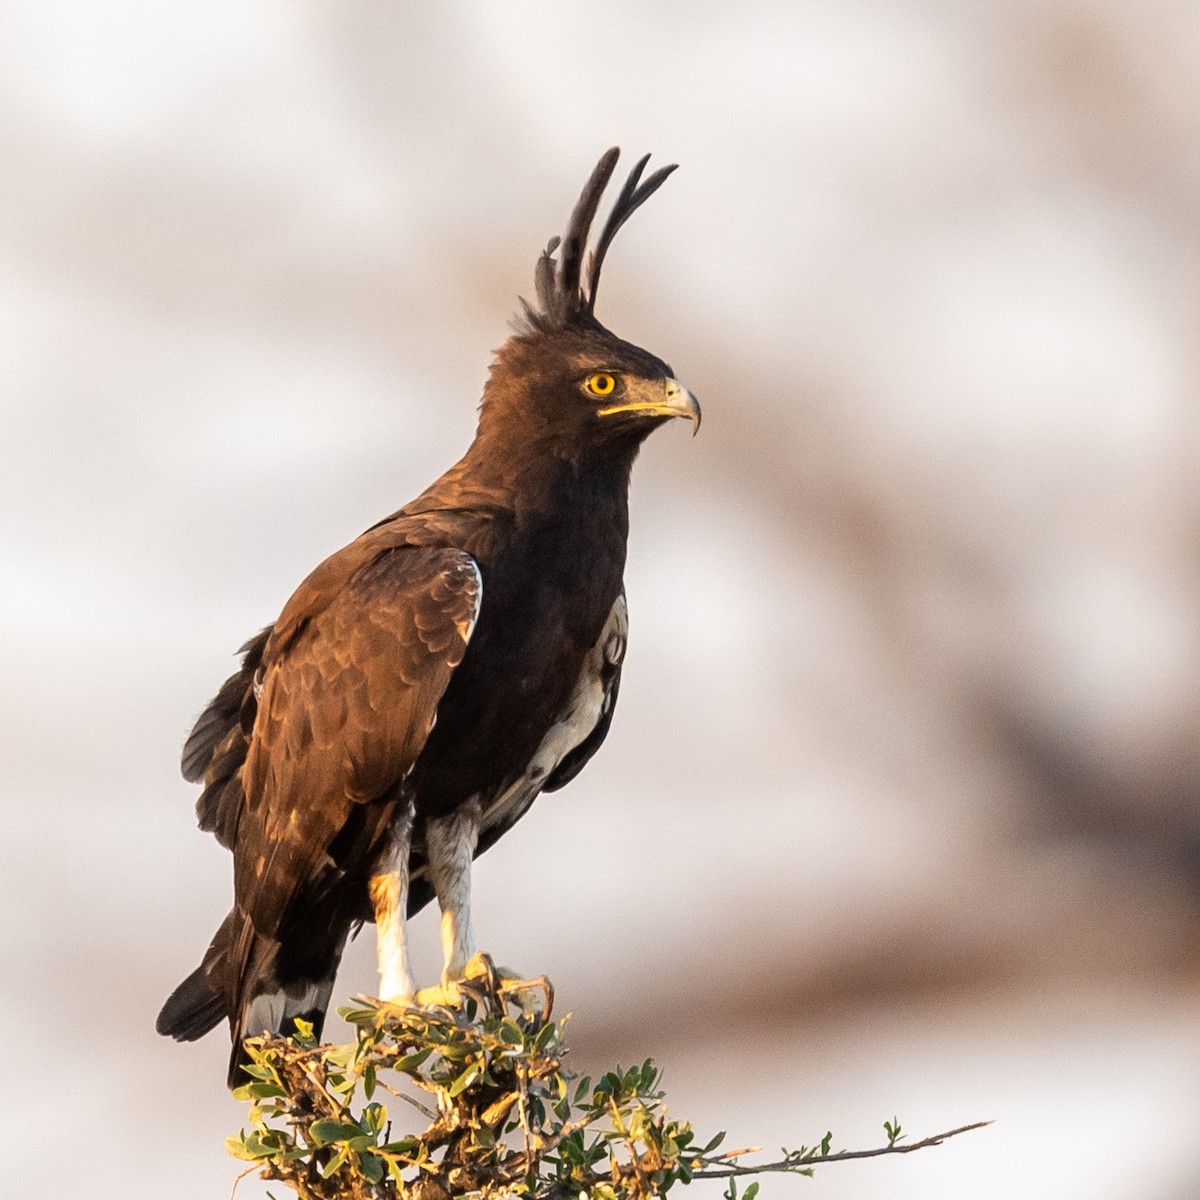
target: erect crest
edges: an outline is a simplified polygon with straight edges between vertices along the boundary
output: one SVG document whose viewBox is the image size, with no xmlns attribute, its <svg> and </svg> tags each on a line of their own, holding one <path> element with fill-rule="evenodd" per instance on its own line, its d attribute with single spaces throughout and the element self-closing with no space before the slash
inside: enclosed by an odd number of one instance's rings
<svg viewBox="0 0 1200 1200">
<path fill-rule="evenodd" d="M 582 191 L 572 213 L 563 238 L 553 237 L 540 257 L 535 270 L 537 310 L 522 300 L 526 319 L 533 329 L 545 331 L 562 329 L 572 324 L 594 322 L 593 312 L 600 273 L 608 249 L 617 232 L 634 211 L 660 187 L 678 164 L 672 164 L 657 170 L 642 181 L 642 174 L 650 156 L 645 154 L 635 165 L 619 194 L 590 255 L 586 255 L 590 232 L 603 193 L 614 171 L 620 151 L 614 146 L 602 156 Z"/>
</svg>

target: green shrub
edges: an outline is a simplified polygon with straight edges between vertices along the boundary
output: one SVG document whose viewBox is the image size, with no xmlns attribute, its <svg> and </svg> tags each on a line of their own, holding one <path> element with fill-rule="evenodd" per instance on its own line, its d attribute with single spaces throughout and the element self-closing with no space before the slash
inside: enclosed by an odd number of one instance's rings
<svg viewBox="0 0 1200 1200">
<path fill-rule="evenodd" d="M 250 1103 L 250 1129 L 228 1139 L 228 1149 L 266 1179 L 280 1181 L 306 1200 L 442 1200 L 454 1196 L 643 1200 L 699 1178 L 728 1178 L 728 1200 L 737 1200 L 737 1178 L 772 1172 L 810 1175 L 817 1164 L 925 1148 L 984 1122 L 904 1145 L 898 1122 L 885 1122 L 888 1145 L 866 1151 L 833 1151 L 831 1134 L 758 1166 L 744 1161 L 750 1151 L 720 1150 L 723 1133 L 702 1142 L 687 1122 L 669 1118 L 653 1061 L 593 1078 L 577 1078 L 563 1066 L 565 1020 L 551 1020 L 552 992 L 547 981 L 502 982 L 492 974 L 465 984 L 460 1008 L 404 1008 L 361 999 L 358 1006 L 339 1010 L 356 1029 L 356 1041 L 342 1046 L 319 1045 L 303 1024 L 294 1038 L 267 1037 L 248 1040 L 250 1081 L 234 1093 Z M 757 1182 L 748 1184 L 739 1200 L 754 1200 Z"/>
</svg>

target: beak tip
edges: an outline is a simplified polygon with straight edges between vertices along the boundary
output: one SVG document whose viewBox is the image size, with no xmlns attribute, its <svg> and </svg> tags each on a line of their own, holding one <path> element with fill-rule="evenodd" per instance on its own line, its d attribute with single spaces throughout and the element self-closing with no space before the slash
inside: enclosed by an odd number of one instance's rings
<svg viewBox="0 0 1200 1200">
<path fill-rule="evenodd" d="M 702 413 L 700 405 L 694 394 L 676 380 L 672 379 L 668 381 L 668 394 L 672 402 L 672 406 L 675 413 L 680 416 L 685 416 L 691 421 L 693 437 L 698 433 L 702 419 Z"/>
</svg>

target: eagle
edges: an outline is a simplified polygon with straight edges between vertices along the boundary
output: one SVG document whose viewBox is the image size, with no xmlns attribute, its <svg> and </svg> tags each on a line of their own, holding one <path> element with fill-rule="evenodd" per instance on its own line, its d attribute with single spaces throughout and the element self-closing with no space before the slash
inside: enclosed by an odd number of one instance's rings
<svg viewBox="0 0 1200 1200">
<path fill-rule="evenodd" d="M 380 998 L 400 1004 L 449 1003 L 477 953 L 470 904 L 471 863 L 517 822 L 538 796 L 571 782 L 604 741 L 614 715 L 627 639 L 625 572 L 630 472 L 644 438 L 673 417 L 700 424 L 700 405 L 663 360 L 607 330 L 594 314 L 601 269 L 616 232 L 676 168 L 671 164 L 643 177 L 649 154 L 633 166 L 588 254 L 593 222 L 620 155 L 617 147 L 603 154 L 579 196 L 562 238 L 553 238 L 535 265 L 535 305 L 524 300 L 512 334 L 494 356 L 480 402 L 477 431 L 465 455 L 417 498 L 317 565 L 285 604 L 277 620 L 241 646 L 241 663 L 196 722 L 182 752 L 182 775 L 204 785 L 196 807 L 200 826 L 233 853 L 233 904 L 198 967 L 170 995 L 157 1020 L 160 1034 L 194 1041 L 228 1018 L 233 1041 L 228 1083 L 241 1082 L 245 1036 L 294 1032 L 297 1018 L 311 1022 L 319 1037 L 347 937 L 367 921 L 376 923 Z M 418 993 L 407 958 L 406 920 L 437 898 L 444 960 L 441 983 Z"/>
</svg>

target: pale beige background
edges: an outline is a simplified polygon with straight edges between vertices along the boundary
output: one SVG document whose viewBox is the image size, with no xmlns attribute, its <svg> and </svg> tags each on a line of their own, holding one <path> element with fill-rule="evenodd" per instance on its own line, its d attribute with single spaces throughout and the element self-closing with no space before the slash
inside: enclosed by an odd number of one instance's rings
<svg viewBox="0 0 1200 1200">
<path fill-rule="evenodd" d="M 241 1112 L 222 1092 L 224 1041 L 182 1048 L 153 1036 L 156 1007 L 198 957 L 228 901 L 228 856 L 192 826 L 193 791 L 176 775 L 179 743 L 245 637 L 269 620 L 314 562 L 422 488 L 465 446 L 491 348 L 599 152 L 614 142 L 683 167 L 615 244 L 598 309 L 612 328 L 666 357 L 706 406 L 701 437 L 671 427 L 653 438 L 635 472 L 629 588 L 633 632 L 619 712 L 607 747 L 569 791 L 547 798 L 477 869 L 480 931 L 499 959 L 555 978 L 583 1065 L 658 1056 L 678 1111 L 741 1142 L 872 1144 L 893 1112 L 916 1134 L 992 1116 L 997 1126 L 934 1152 L 768 1183 L 770 1196 L 1184 1200 L 1199 1193 L 1200 558 L 1197 418 L 1200 383 L 1200 7 L 1188 4 L 1045 0 L 680 3 L 12 3 L 0 10 L 0 341 L 3 726 L 0 885 L 6 1197 L 84 1191 L 92 1198 L 226 1196 L 235 1170 L 221 1146 Z M 359 941 L 341 975 L 341 994 L 373 987 L 370 939 Z M 435 921 L 422 916 L 413 931 L 426 977 L 435 966 Z"/>
</svg>

